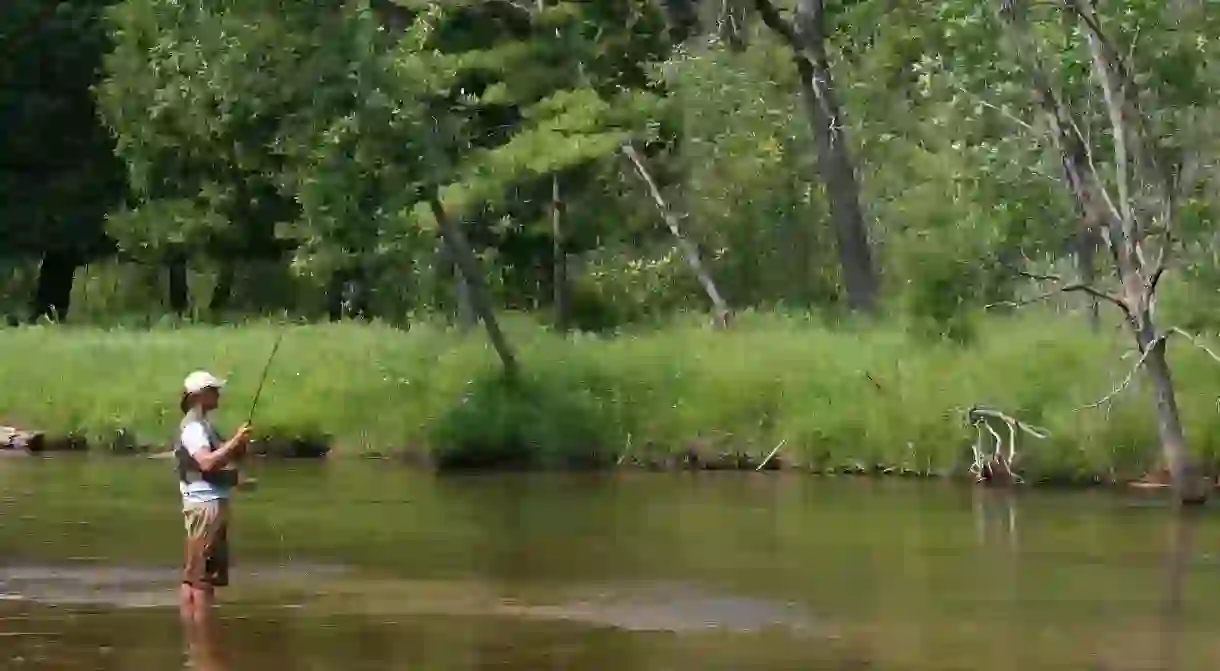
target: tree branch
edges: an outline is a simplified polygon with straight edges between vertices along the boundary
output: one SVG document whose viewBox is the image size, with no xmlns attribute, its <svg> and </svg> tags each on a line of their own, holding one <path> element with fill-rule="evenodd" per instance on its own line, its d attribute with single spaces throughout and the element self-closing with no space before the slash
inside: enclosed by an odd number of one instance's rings
<svg viewBox="0 0 1220 671">
<path fill-rule="evenodd" d="M 1011 112 L 986 100 L 982 97 L 967 90 L 967 89 L 956 82 L 950 84 L 959 92 L 973 99 L 974 101 L 999 113 L 1024 129 L 1031 132 L 1035 130 L 1033 126 L 1021 119 Z"/>
<path fill-rule="evenodd" d="M 1185 339 L 1190 343 L 1203 351 L 1215 361 L 1220 364 L 1220 356 L 1200 341 L 1196 337 L 1177 327 L 1173 327 L 1165 333 L 1154 339 L 1143 351 L 1140 357 L 1118 386 L 1101 398 L 1094 402 L 1080 407 L 1074 411 L 1078 412 L 1087 409 L 1097 408 L 1109 402 L 1115 397 L 1129 387 L 1136 374 L 1143 366 L 1150 353 L 1163 344 L 1172 335 L 1177 335 Z"/>
<path fill-rule="evenodd" d="M 1148 294 L 1150 297 L 1155 296 L 1159 283 L 1165 272 L 1167 265 L 1165 248 L 1163 247 L 1159 254 L 1158 260 L 1155 269 L 1150 278 L 1148 285 Z M 1168 245 L 1168 241 L 1166 241 L 1166 246 Z"/>
<path fill-rule="evenodd" d="M 1117 387 L 1116 387 L 1103 397 L 1092 403 L 1076 408 L 1074 412 L 1078 412 L 1088 409 L 1097 408 L 1109 402 L 1116 396 L 1124 391 L 1134 379 L 1135 375 L 1143 366 L 1150 353 L 1166 339 L 1169 335 L 1165 334 L 1158 337 L 1143 351 L 1140 357 Z"/>
<path fill-rule="evenodd" d="M 533 9 L 514 0 L 488 0 L 489 2 L 502 5 L 508 6 L 519 11 L 527 16 L 532 18 L 534 13 Z"/>
<path fill-rule="evenodd" d="M 1184 338 L 1191 344 L 1205 352 L 1214 360 L 1220 364 L 1220 356 L 1200 341 L 1197 337 L 1192 335 L 1178 327 L 1171 327 L 1168 333 L 1176 334 Z"/>
<path fill-rule="evenodd" d="M 1017 271 L 1018 275 L 1037 281 L 1048 281 L 1060 283 L 1060 286 L 1053 290 L 1032 298 L 1021 301 L 1006 301 L 985 306 L 986 309 L 1003 305 L 1014 307 L 1021 307 L 1046 300 L 1060 294 L 1077 292 L 1087 294 L 1101 300 L 1107 301 L 1120 309 L 1125 315 L 1130 316 L 1130 310 L 1121 298 L 1105 291 L 1084 283 L 1071 283 L 1063 284 L 1063 280 L 1058 275 L 1046 275 L 1030 273 L 1025 271 Z"/>
<path fill-rule="evenodd" d="M 1079 144 L 1080 149 L 1086 159 L 1092 175 L 1095 189 L 1101 196 L 1114 219 L 1121 221 L 1123 216 L 1106 187 L 1097 167 L 1089 137 L 1084 134 L 1071 113 L 1067 111 L 1065 115 Z"/>
<path fill-rule="evenodd" d="M 803 50 L 803 42 L 792 24 L 782 18 L 776 6 L 769 0 L 755 0 L 755 6 L 765 25 L 784 39 L 793 50 L 799 52 Z"/>
<path fill-rule="evenodd" d="M 656 182 L 644 162 L 643 158 L 631 143 L 620 146 L 621 153 L 629 160 L 644 183 L 675 240 L 676 245 L 685 257 L 690 268 L 705 291 L 715 310 L 718 323 L 723 326 L 727 326 L 730 312 L 729 306 L 720 293 L 711 275 L 704 266 L 696 245 L 684 235 L 678 222 L 678 218 L 670 208 Z"/>
</svg>

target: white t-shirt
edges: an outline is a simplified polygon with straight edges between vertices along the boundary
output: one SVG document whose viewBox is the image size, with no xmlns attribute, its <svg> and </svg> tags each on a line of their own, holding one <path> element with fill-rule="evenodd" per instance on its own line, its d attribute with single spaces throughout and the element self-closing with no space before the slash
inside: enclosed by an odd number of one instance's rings
<svg viewBox="0 0 1220 671">
<path fill-rule="evenodd" d="M 184 420 L 181 427 L 180 442 L 192 457 L 207 453 L 219 448 L 222 442 L 205 416 L 192 412 Z M 199 480 L 201 481 L 189 483 L 179 482 L 184 504 L 199 503 L 229 498 L 231 492 L 230 488 Z"/>
</svg>

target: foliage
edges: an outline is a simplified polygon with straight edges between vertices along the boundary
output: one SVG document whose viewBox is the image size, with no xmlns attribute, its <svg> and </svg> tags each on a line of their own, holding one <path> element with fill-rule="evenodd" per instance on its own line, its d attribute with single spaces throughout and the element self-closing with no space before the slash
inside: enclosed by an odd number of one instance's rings
<svg viewBox="0 0 1220 671">
<path fill-rule="evenodd" d="M 223 428 L 243 419 L 275 334 L 286 328 L 280 353 L 271 369 L 255 423 L 288 435 L 332 435 L 337 456 L 394 450 L 417 454 L 443 465 L 472 467 L 507 460 L 517 465 L 571 467 L 605 463 L 632 446 L 630 457 L 664 459 L 704 440 L 759 459 L 783 439 L 782 460 L 805 468 L 832 469 L 879 465 L 937 471 L 959 468 L 974 434 L 961 413 L 974 403 L 985 403 L 1052 430 L 1051 440 L 1023 444 L 1018 465 L 1032 478 L 1139 474 L 1156 431 L 1139 386 L 1105 408 L 1075 411 L 1113 388 L 1128 366 L 1119 333 L 1099 341 L 1071 319 L 1041 314 L 982 322 L 976 343 L 968 348 L 915 339 L 894 328 L 837 331 L 804 317 L 742 315 L 732 333 L 718 333 L 683 323 L 619 338 L 562 338 L 519 318 L 508 322 L 508 331 L 531 366 L 524 392 L 508 392 L 486 376 L 494 355 L 478 341 L 457 341 L 447 328 L 420 323 L 407 332 L 374 325 L 195 327 L 142 329 L 46 328 L 0 331 L 0 345 L 10 354 L 0 366 L 3 378 L 32 381 L 0 389 L 0 406 L 12 409 L 5 420 L 55 431 L 78 430 L 103 446 L 121 429 L 129 429 L 139 443 L 161 448 L 175 423 L 177 382 L 191 367 L 206 366 L 231 379 L 218 420 Z M 1176 353 L 1181 399 L 1195 450 L 1214 461 L 1219 453 L 1210 370 L 1202 353 L 1185 349 Z"/>
<path fill-rule="evenodd" d="M 39 0 L 10 0 L 0 7 L 0 50 L 5 64 L 0 69 L 0 126 L 5 130 L 0 140 L 0 255 L 37 255 L 50 248 L 86 255 L 105 249 L 102 233 L 103 216 L 124 198 L 123 165 L 116 159 L 110 138 L 97 119 L 91 92 L 108 40 L 98 17 L 109 3 L 105 0 L 78 0 L 50 3 Z"/>
<path fill-rule="evenodd" d="M 444 470 L 525 468 L 562 469 L 604 467 L 611 462 L 610 455 L 605 449 L 606 427 L 599 417 L 600 406 L 587 389 L 565 385 L 564 378 L 547 376 L 534 378 L 510 389 L 500 378 L 482 377 L 471 382 L 462 397 L 446 415 L 439 419 L 431 433 L 432 457 L 437 467 Z"/>
<path fill-rule="evenodd" d="M 122 269 L 96 263 L 75 278 L 75 320 L 146 325 L 165 323 L 166 262 L 172 261 L 194 305 L 230 290 L 235 300 L 207 318 L 235 322 L 270 314 L 315 321 L 360 283 L 371 315 L 411 333 L 316 327 L 306 338 L 351 338 L 304 354 L 311 360 L 370 367 L 360 346 L 438 373 L 440 386 L 415 397 L 374 376 L 317 385 L 309 398 L 279 417 L 285 427 L 309 413 L 360 445 L 445 442 L 457 457 L 492 443 L 514 444 L 539 463 L 560 464 L 556 444 L 575 441 L 597 460 L 629 434 L 673 447 L 711 431 L 729 431 L 752 450 L 790 434 L 811 463 L 832 439 L 831 460 L 897 458 L 908 440 L 947 465 L 958 429 L 944 409 L 993 396 L 1058 429 L 1043 458 L 1060 467 L 1067 438 L 1078 440 L 1089 468 L 1114 461 L 1104 451 L 1149 435 L 1147 422 L 1124 409 L 1108 424 L 1063 412 L 1109 380 L 1108 333 L 1095 345 L 1067 319 L 1085 303 L 1055 298 L 1046 334 L 997 306 L 1037 299 L 1046 288 L 1019 271 L 1087 276 L 1080 217 L 1032 87 L 1063 100 L 1090 150 L 1100 183 L 1117 192 L 1111 130 L 1093 73 L 1085 28 L 1069 2 L 827 2 L 827 46 L 884 287 L 881 322 L 850 326 L 837 315 L 840 282 L 832 231 L 790 49 L 740 2 L 732 3 L 730 27 L 712 25 L 717 8 L 654 2 L 350 0 L 316 3 L 144 0 L 44 3 L 15 0 L 0 10 L 0 47 L 14 66 L 0 70 L 0 155 L 0 311 L 16 315 L 24 293 L 43 290 L 36 257 L 70 251 L 59 273 L 114 242 Z M 1099 19 L 1127 69 L 1152 140 L 1137 161 L 1166 163 L 1186 150 L 1175 251 L 1158 308 L 1172 323 L 1199 330 L 1217 326 L 1217 176 L 1220 18 L 1201 4 L 1140 2 L 1101 6 Z M 509 334 L 524 341 L 528 388 L 518 398 L 481 379 L 484 352 L 436 322 L 466 299 L 437 238 L 433 195 L 470 241 L 496 306 L 537 316 L 556 310 L 565 276 L 571 325 L 616 339 L 553 338 L 516 323 Z M 651 195 L 619 154 L 628 140 L 644 152 L 662 193 L 732 307 L 746 314 L 729 337 L 671 325 L 706 302 Z M 91 409 L 58 416 L 32 397 L 16 397 L 14 407 L 58 426 L 154 425 L 141 409 L 105 422 Z M 859 381 L 858 370 L 899 358 L 900 345 L 921 352 L 901 370 L 902 401 L 887 400 Z M 412 401 L 392 418 L 338 413 L 324 395 Z M 1021 366 L 1060 351 L 1083 357 L 1073 382 L 1049 369 L 1026 373 Z M 1146 221 L 1158 217 L 1157 185 L 1144 180 L 1129 201 Z M 808 361 L 812 382 L 782 363 L 740 364 L 747 353 Z M 982 359 L 1026 380 L 1013 389 L 972 363 Z M 261 336 L 255 331 L 218 331 L 238 349 Z M 136 335 L 86 332 L 82 342 L 125 342 Z M 461 352 L 451 371 L 422 352 Z M 918 420 L 894 420 L 909 404 L 926 402 Z M 947 369 L 963 380 L 950 391 L 937 375 Z M 1097 277 L 1110 277 L 1112 259 L 1097 256 Z M 189 328 L 177 335 L 197 345 L 206 332 Z M 360 424 L 378 428 L 375 440 L 351 433 Z M 27 349 L 29 334 L 3 334 Z M 1206 417 L 1184 397 L 1192 422 Z"/>
</svg>

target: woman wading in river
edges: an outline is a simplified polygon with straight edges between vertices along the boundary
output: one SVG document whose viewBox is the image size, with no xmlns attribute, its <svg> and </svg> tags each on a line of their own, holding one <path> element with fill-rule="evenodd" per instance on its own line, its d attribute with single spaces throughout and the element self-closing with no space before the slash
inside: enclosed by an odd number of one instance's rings
<svg viewBox="0 0 1220 671">
<path fill-rule="evenodd" d="M 222 441 L 211 425 L 209 416 L 219 405 L 223 381 L 204 371 L 196 371 L 186 378 L 180 404 L 183 415 L 174 451 L 177 462 L 186 531 L 185 556 L 181 593 L 181 610 L 184 618 L 196 622 L 208 617 L 214 598 L 214 589 L 228 585 L 229 555 L 228 536 L 230 495 L 238 481 L 237 461 L 244 455 L 250 436 L 250 427 L 245 423 L 229 441 Z"/>
</svg>

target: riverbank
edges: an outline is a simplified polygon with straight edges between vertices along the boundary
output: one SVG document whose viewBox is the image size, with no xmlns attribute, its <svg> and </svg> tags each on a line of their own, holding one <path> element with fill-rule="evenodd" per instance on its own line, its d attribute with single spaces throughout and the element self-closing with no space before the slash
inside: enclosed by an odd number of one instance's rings
<svg viewBox="0 0 1220 671">
<path fill-rule="evenodd" d="M 754 467 L 782 444 L 770 465 L 824 472 L 961 473 L 976 431 L 965 423 L 965 410 L 975 404 L 988 405 L 1051 432 L 1044 441 L 1025 437 L 1018 448 L 1018 468 L 1029 479 L 1085 480 L 1136 477 L 1156 464 L 1155 424 L 1147 391 L 1135 384 L 1107 407 L 1078 410 L 1114 388 L 1134 363 L 1121 333 L 1095 337 L 1076 321 L 1042 315 L 987 319 L 970 347 L 929 342 L 895 328 L 831 329 L 804 318 L 746 314 L 725 334 L 695 324 L 612 338 L 577 335 L 566 339 L 525 321 L 508 319 L 507 327 L 527 374 L 523 390 L 505 390 L 497 380 L 497 363 L 479 331 L 464 338 L 449 329 L 422 323 L 405 332 L 384 326 L 345 324 L 282 327 L 266 324 L 226 327 L 190 326 L 147 331 L 41 327 L 0 330 L 0 423 L 43 430 L 50 436 L 75 436 L 96 451 L 164 450 L 177 420 L 178 383 L 185 373 L 200 366 L 232 379 L 219 420 L 224 427 L 243 420 L 274 339 L 284 334 L 254 420 L 262 435 L 277 437 L 273 452 L 333 445 L 332 456 L 397 456 L 442 467 L 531 468 L 599 467 L 634 463 L 650 467 Z M 1171 354 L 1191 447 L 1210 464 L 1220 451 L 1213 364 L 1202 354 L 1182 346 Z"/>
</svg>

